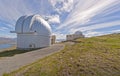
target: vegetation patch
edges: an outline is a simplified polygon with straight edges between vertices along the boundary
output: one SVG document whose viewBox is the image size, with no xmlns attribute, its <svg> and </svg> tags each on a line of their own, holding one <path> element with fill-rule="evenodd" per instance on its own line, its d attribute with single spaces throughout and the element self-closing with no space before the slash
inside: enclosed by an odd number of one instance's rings
<svg viewBox="0 0 120 76">
<path fill-rule="evenodd" d="M 32 49 L 24 50 L 20 49 L 22 50 L 16 49 L 11 49 L 13 50 L 8 50 L 1 52 L 0 53 L 0 57 L 9 57 L 13 56 L 17 54 L 20 54 L 32 51 L 36 50 L 38 49 Z"/>
</svg>

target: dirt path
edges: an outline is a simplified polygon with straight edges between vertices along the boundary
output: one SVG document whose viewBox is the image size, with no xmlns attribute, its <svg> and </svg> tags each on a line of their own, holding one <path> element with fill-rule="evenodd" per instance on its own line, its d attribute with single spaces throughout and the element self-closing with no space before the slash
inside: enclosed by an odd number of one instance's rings
<svg viewBox="0 0 120 76">
<path fill-rule="evenodd" d="M 4 73 L 7 72 L 5 73 L 13 71 L 21 67 L 31 63 L 39 59 L 54 53 L 59 51 L 63 49 L 64 47 L 64 45 L 62 44 L 56 44 L 54 45 L 53 45 L 50 47 L 45 48 L 33 51 L 22 54 L 16 55 L 12 57 L 7 57 L 0 59 L 0 76 Z"/>
</svg>

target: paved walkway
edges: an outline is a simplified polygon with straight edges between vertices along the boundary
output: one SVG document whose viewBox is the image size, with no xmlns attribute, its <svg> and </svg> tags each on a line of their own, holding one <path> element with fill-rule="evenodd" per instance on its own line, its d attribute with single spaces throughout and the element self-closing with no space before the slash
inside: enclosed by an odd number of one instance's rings
<svg viewBox="0 0 120 76">
<path fill-rule="evenodd" d="M 59 51 L 63 49 L 64 47 L 64 45 L 62 44 L 57 44 L 53 45 L 50 47 L 45 48 L 33 51 L 21 54 L 16 55 L 12 57 L 7 57 L 0 59 L 0 76 L 4 73 L 6 72 L 7 73 L 15 70 L 21 67 L 36 61 L 37 60 L 44 57 Z"/>
</svg>

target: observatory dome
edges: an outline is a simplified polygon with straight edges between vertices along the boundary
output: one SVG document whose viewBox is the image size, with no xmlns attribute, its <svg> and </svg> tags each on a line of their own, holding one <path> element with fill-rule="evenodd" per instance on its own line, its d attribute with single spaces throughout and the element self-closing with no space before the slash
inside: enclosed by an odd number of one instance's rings
<svg viewBox="0 0 120 76">
<path fill-rule="evenodd" d="M 78 35 L 82 35 L 82 32 L 81 31 L 77 31 L 73 34 Z"/>
<path fill-rule="evenodd" d="M 51 34 L 51 28 L 49 24 L 39 15 L 33 15 L 29 16 L 23 16 L 18 19 L 16 23 L 15 32 L 17 33 L 24 34 L 28 34 L 31 33 L 29 34 L 35 33 L 39 35 L 48 36 L 52 35 Z"/>
</svg>

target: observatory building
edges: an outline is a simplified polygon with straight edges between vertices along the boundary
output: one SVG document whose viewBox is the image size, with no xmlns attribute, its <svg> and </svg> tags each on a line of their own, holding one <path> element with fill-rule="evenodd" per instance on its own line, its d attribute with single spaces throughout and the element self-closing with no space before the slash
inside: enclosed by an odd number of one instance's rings
<svg viewBox="0 0 120 76">
<path fill-rule="evenodd" d="M 32 15 L 28 16 L 23 16 L 18 19 L 16 23 L 15 29 L 16 30 L 11 32 L 13 33 L 17 33 L 17 48 L 20 49 L 24 49 L 35 48 L 39 48 L 46 47 L 51 45 L 51 35 L 52 31 L 51 33 L 51 28 L 49 24 L 39 15 Z"/>
<path fill-rule="evenodd" d="M 73 34 L 68 35 L 66 36 L 67 40 L 66 38 L 67 41 L 73 40 L 79 38 L 84 38 L 84 36 L 81 31 L 77 31 Z"/>
</svg>

